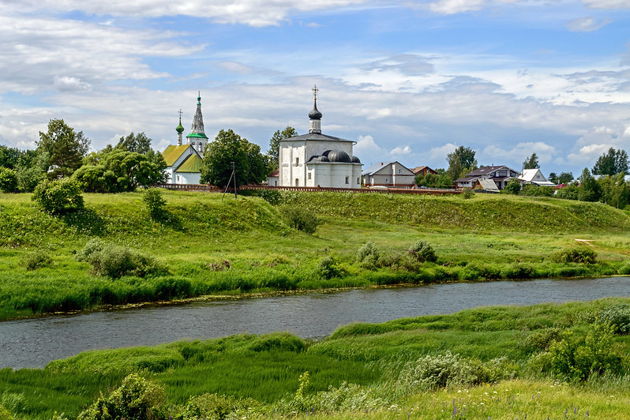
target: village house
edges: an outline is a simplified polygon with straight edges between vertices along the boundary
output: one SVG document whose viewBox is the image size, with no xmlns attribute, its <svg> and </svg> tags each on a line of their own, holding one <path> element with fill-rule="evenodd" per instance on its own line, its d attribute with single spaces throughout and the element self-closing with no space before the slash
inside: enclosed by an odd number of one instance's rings
<svg viewBox="0 0 630 420">
<path fill-rule="evenodd" d="M 367 187 L 390 187 L 409 188 L 415 185 L 415 174 L 408 168 L 397 161 L 392 162 L 381 162 L 366 170 L 362 175 L 363 181 L 363 185 Z"/>
<path fill-rule="evenodd" d="M 428 174 L 432 174 L 436 175 L 437 171 L 434 170 L 427 166 L 420 166 L 416 167 L 411 170 L 414 174 L 414 175 L 419 176 L 417 175 L 425 176 Z"/>
<path fill-rule="evenodd" d="M 181 120 L 181 112 L 180 110 L 179 123 L 176 129 L 178 136 L 177 145 L 169 145 L 162 153 L 167 166 L 165 172 L 167 176 L 167 183 L 176 184 L 199 184 L 201 176 L 202 157 L 208 142 L 208 138 L 205 133 L 202 113 L 201 108 L 201 98 L 199 93 L 197 100 L 197 106 L 190 133 L 186 136 L 187 144 L 183 144 L 182 138 L 184 130 Z"/>
<path fill-rule="evenodd" d="M 471 188 L 475 187 L 475 184 L 481 185 L 480 180 L 485 180 L 489 179 L 495 183 L 497 190 L 503 190 L 510 180 L 518 177 L 519 175 L 517 172 L 506 166 L 483 166 L 472 171 L 463 177 L 456 180 L 455 183 L 460 188 Z M 491 184 L 486 183 L 485 182 L 487 188 Z"/>
<path fill-rule="evenodd" d="M 539 169 L 524 169 L 522 173 L 518 176 L 518 180 L 524 185 L 531 184 L 541 186 L 556 186 L 553 182 L 548 181 L 546 177 L 542 173 Z"/>
<path fill-rule="evenodd" d="M 314 105 L 309 114 L 310 127 L 308 133 L 281 140 L 279 150 L 279 170 L 277 176 L 268 178 L 268 185 L 306 187 L 361 188 L 361 172 L 362 164 L 357 156 L 353 156 L 353 147 L 356 142 L 328 135 L 322 133 L 321 126 L 322 113 L 317 109 L 317 90 L 316 86 L 313 90 L 314 98 Z"/>
</svg>

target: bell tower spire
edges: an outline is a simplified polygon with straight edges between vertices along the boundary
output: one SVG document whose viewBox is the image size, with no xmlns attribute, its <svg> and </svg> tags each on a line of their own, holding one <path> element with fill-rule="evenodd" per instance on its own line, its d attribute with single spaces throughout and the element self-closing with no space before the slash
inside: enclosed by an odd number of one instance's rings
<svg viewBox="0 0 630 420">
<path fill-rule="evenodd" d="M 198 92 L 196 112 L 195 113 L 190 134 L 186 136 L 188 143 L 192 145 L 200 154 L 203 154 L 207 144 L 208 138 L 205 133 L 204 126 L 203 118 L 201 108 L 201 97 L 200 92 Z"/>
<path fill-rule="evenodd" d="M 176 131 L 178 134 L 178 145 L 182 146 L 182 135 L 185 129 L 184 128 L 181 121 L 182 112 L 180 108 L 179 113 L 179 123 L 177 127 L 176 126 Z"/>
<path fill-rule="evenodd" d="M 310 123 L 309 133 L 321 134 L 321 123 L 322 113 L 318 110 L 317 105 L 317 98 L 319 90 L 315 84 L 312 90 L 313 92 L 313 99 L 314 103 L 313 108 L 309 113 L 309 117 Z"/>
</svg>

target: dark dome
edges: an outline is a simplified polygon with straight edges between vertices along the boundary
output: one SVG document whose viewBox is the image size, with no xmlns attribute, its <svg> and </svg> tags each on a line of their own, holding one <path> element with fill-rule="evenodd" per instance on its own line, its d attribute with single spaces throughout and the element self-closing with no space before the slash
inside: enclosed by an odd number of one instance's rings
<svg viewBox="0 0 630 420">
<path fill-rule="evenodd" d="M 322 116 L 322 113 L 318 110 L 316 105 L 314 105 L 314 108 L 310 111 L 308 115 L 310 120 L 321 120 Z"/>
<path fill-rule="evenodd" d="M 330 162 L 330 161 L 327 156 L 321 155 L 314 155 L 309 158 L 308 162 Z"/>
<path fill-rule="evenodd" d="M 361 163 L 360 159 L 356 156 L 352 156 L 351 160 L 353 164 L 354 163 Z"/>
<path fill-rule="evenodd" d="M 331 163 L 332 162 L 340 162 L 351 163 L 352 161 L 349 155 L 345 152 L 341 150 L 332 150 L 328 152 L 327 156 Z"/>
</svg>

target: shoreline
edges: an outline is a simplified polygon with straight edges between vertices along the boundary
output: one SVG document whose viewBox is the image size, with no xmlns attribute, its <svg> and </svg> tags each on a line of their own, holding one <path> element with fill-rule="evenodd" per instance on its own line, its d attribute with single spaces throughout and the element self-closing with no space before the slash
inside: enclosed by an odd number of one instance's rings
<svg viewBox="0 0 630 420">
<path fill-rule="evenodd" d="M 102 305 L 87 309 L 68 311 L 49 312 L 24 316 L 9 317 L 4 319 L 0 319 L 0 323 L 5 322 L 54 317 L 72 316 L 100 312 L 113 312 L 155 307 L 176 306 L 186 305 L 195 303 L 231 301 L 300 295 L 313 294 L 317 293 L 326 294 L 340 293 L 355 290 L 417 288 L 434 285 L 465 283 L 521 282 L 544 280 L 569 281 L 591 279 L 599 279 L 619 277 L 630 277 L 629 275 L 619 274 L 613 274 L 602 276 L 553 277 L 512 279 L 454 280 L 437 281 L 433 282 L 416 284 L 412 283 L 405 283 L 378 285 L 338 287 L 311 289 L 283 290 L 247 293 L 222 294 L 204 295 L 181 299 L 154 301 L 117 305 Z"/>
</svg>

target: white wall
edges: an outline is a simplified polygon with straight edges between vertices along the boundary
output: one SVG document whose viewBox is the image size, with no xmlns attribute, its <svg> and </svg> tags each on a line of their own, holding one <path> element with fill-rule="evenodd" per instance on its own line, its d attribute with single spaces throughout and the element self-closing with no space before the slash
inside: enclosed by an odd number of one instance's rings
<svg viewBox="0 0 630 420">
<path fill-rule="evenodd" d="M 175 184 L 200 184 L 200 178 L 201 174 L 199 173 L 180 173 L 176 172 L 175 175 Z"/>
</svg>

